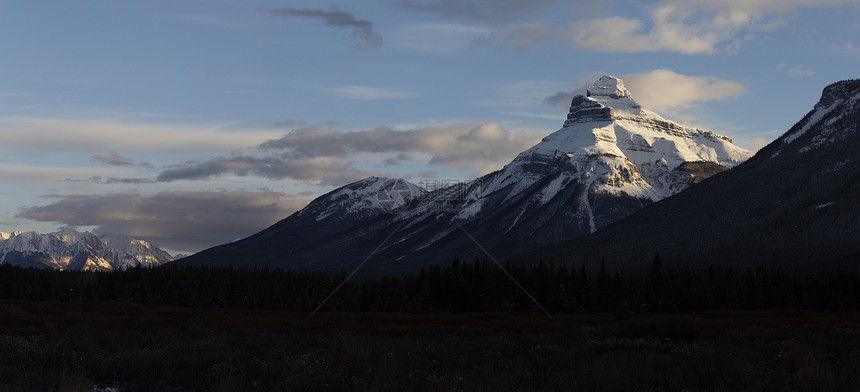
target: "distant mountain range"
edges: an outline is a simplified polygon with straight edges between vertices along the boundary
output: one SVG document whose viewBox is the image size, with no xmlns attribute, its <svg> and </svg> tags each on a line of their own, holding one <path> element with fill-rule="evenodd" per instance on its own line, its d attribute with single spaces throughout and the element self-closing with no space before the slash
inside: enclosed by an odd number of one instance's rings
<svg viewBox="0 0 860 392">
<path fill-rule="evenodd" d="M 554 258 L 558 262 L 594 265 L 603 257 L 609 267 L 631 271 L 643 271 L 648 268 L 654 255 L 659 254 L 665 265 L 692 267 L 719 265 L 741 268 L 763 266 L 799 270 L 845 268 L 855 271 L 860 265 L 860 80 L 849 80 L 827 85 L 815 107 L 782 136 L 761 150 L 751 159 L 731 170 L 721 173 L 674 196 L 652 205 L 590 236 L 551 246 L 522 257 L 526 260 Z"/>
<path fill-rule="evenodd" d="M 455 257 L 468 260 L 489 257 L 505 259 L 529 250 L 589 235 L 653 203 L 673 195 L 717 173 L 736 166 L 753 154 L 732 144 L 732 139 L 704 130 L 682 126 L 641 107 L 617 77 L 603 76 L 585 91 L 573 98 L 564 126 L 521 154 L 501 169 L 472 181 L 450 184 L 443 181 L 430 181 L 418 186 L 404 180 L 370 177 L 337 189 L 312 201 L 307 207 L 259 233 L 242 240 L 212 248 L 176 261 L 178 265 L 242 266 L 327 271 L 350 271 L 361 265 L 361 273 L 371 274 L 412 272 L 432 264 L 449 262 Z"/>
<path fill-rule="evenodd" d="M 148 267 L 158 266 L 173 261 L 173 257 L 166 252 L 144 241 L 127 237 L 115 238 L 104 238 L 88 232 L 80 232 L 70 229 L 65 229 L 54 233 L 42 234 L 34 231 L 26 232 L 17 231 L 11 234 L 0 232 L 0 264 L 6 264 L 30 267 L 77 271 L 82 270 L 91 271 L 95 270 L 102 271 L 119 270 L 140 265 Z"/>
</svg>

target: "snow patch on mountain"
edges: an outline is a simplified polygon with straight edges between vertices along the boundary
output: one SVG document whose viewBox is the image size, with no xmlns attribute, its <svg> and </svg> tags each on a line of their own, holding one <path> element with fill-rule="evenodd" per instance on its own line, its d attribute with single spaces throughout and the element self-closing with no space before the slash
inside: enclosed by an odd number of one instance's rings
<svg viewBox="0 0 860 392">
<path fill-rule="evenodd" d="M 810 143 L 799 150 L 802 153 L 811 151 L 817 149 L 826 144 L 836 142 L 841 139 L 838 135 L 844 131 L 846 127 L 838 125 L 849 113 L 840 110 L 840 113 L 829 118 L 823 122 L 822 130 L 813 137 Z M 825 115 L 829 115 L 836 107 L 843 106 L 856 107 L 860 101 L 860 92 L 849 99 L 835 101 L 833 105 L 827 109 Z M 858 125 L 854 124 L 855 128 Z"/>
<path fill-rule="evenodd" d="M 310 214 L 317 222 L 344 212 L 351 215 L 371 214 L 379 211 L 388 212 L 395 212 L 403 209 L 413 201 L 425 195 L 427 191 L 420 187 L 403 179 L 395 179 L 383 177 L 369 177 L 347 185 L 318 198 L 297 213 L 298 216 Z"/>
<path fill-rule="evenodd" d="M 769 158 L 775 158 L 796 141 L 814 129 L 814 134 L 809 141 L 804 143 L 797 149 L 797 153 L 807 153 L 821 148 L 826 145 L 839 142 L 858 130 L 858 124 L 851 118 L 856 118 L 857 108 L 860 104 L 860 80 L 838 82 L 830 85 L 825 88 L 819 101 L 807 115 L 796 125 L 781 137 L 781 142 Z"/>
<path fill-rule="evenodd" d="M 783 144 L 789 144 L 796 140 L 804 134 L 810 129 L 815 126 L 831 112 L 844 102 L 842 99 L 834 101 L 831 105 L 823 108 L 821 103 L 817 103 L 814 108 L 815 112 L 809 118 L 805 124 L 798 130 L 784 137 L 782 141 Z"/>
</svg>

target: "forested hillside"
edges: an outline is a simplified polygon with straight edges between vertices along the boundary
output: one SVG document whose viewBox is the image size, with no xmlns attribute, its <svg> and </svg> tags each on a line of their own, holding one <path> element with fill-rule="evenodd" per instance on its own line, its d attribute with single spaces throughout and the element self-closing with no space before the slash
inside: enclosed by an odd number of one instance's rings
<svg viewBox="0 0 860 392">
<path fill-rule="evenodd" d="M 792 273 L 770 269 L 752 269 L 742 270 L 714 267 L 696 270 L 662 268 L 659 257 L 655 257 L 650 271 L 644 275 L 632 275 L 606 269 L 605 264 L 593 274 L 583 267 L 574 269 L 543 262 L 533 265 L 506 265 L 503 269 L 488 260 L 469 263 L 456 261 L 445 267 L 436 266 L 413 275 L 402 277 L 384 277 L 371 281 L 345 281 L 345 276 L 321 273 L 198 267 L 133 268 L 114 272 L 65 272 L 31 269 L 4 265 L 0 267 L 0 299 L 82 302 L 93 301 L 120 301 L 132 303 L 205 307 L 210 306 L 292 311 L 461 312 L 514 311 L 557 313 L 585 313 L 616 312 L 621 318 L 631 313 L 668 313 L 722 310 L 855 310 L 860 308 L 860 274 L 853 272 Z"/>
</svg>

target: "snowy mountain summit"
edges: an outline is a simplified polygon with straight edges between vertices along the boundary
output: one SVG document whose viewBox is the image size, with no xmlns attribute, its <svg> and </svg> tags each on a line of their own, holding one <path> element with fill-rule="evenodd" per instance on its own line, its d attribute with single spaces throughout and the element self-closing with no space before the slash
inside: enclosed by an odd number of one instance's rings
<svg viewBox="0 0 860 392">
<path fill-rule="evenodd" d="M 640 106 L 618 77 L 604 76 L 574 98 L 562 127 L 500 169 L 477 179 L 440 188 L 423 190 L 401 179 L 368 178 L 339 188 L 311 202 L 306 208 L 247 239 L 210 249 L 178 261 L 183 264 L 266 266 L 315 270 L 351 270 L 354 266 L 367 264 L 363 269 L 377 273 L 409 271 L 435 263 L 448 263 L 455 257 L 470 259 L 487 256 L 485 250 L 500 257 L 590 234 L 652 203 L 682 191 L 694 183 L 739 164 L 753 154 L 734 145 L 730 139 L 709 131 L 678 125 Z"/>
<path fill-rule="evenodd" d="M 573 98 L 568 116 L 562 129 L 545 138 L 542 142 L 520 155 L 540 155 L 545 157 L 565 154 L 577 168 L 600 174 L 596 186 L 602 191 L 612 193 L 624 193 L 630 196 L 647 198 L 654 201 L 667 197 L 684 189 L 692 182 L 699 182 L 706 173 L 699 173 L 697 169 L 722 167 L 731 168 L 751 157 L 752 153 L 732 144 L 731 139 L 713 132 L 679 125 L 641 107 L 633 98 L 620 79 L 610 76 L 603 76 L 587 89 L 586 96 L 578 95 Z"/>
<path fill-rule="evenodd" d="M 755 156 L 720 176 L 719 181 L 706 181 L 660 202 L 590 236 L 574 239 L 533 253 L 546 260 L 553 257 L 557 263 L 595 263 L 602 258 L 610 269 L 645 272 L 651 266 L 654 254 L 659 254 L 665 266 L 704 268 L 710 264 L 741 269 L 763 267 L 768 269 L 820 271 L 854 270 L 860 260 L 860 79 L 837 81 L 824 88 L 820 99 L 811 110 L 781 136 L 758 151 Z"/>
<path fill-rule="evenodd" d="M 50 268 L 62 270 L 96 270 L 105 271 L 123 269 L 140 265 L 149 267 L 157 266 L 174 260 L 168 253 L 142 240 L 127 237 L 101 238 L 90 232 L 80 232 L 70 229 L 65 229 L 54 233 L 42 234 L 35 231 L 6 233 L 0 232 L 0 264 L 9 264 L 40 268 Z"/>
<path fill-rule="evenodd" d="M 553 176 L 552 180 L 537 193 L 536 202 L 547 200 L 568 184 L 578 184 L 584 187 L 579 208 L 589 216 L 589 228 L 591 232 L 621 217 L 616 214 L 603 216 L 593 208 L 594 195 L 611 195 L 653 202 L 672 195 L 709 176 L 737 165 L 752 156 L 750 152 L 734 145 L 730 138 L 705 130 L 681 126 L 641 107 L 633 98 L 620 79 L 610 76 L 603 76 L 586 90 L 585 95 L 576 95 L 572 100 L 569 112 L 562 128 L 546 137 L 538 144 L 520 154 L 499 172 L 488 176 L 482 197 L 511 186 L 508 199 Z"/>
</svg>

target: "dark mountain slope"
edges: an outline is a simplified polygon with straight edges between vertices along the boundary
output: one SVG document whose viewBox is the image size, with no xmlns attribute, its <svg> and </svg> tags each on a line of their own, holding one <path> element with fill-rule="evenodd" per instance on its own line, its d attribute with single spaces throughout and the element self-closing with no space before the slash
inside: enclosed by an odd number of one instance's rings
<svg viewBox="0 0 860 392">
<path fill-rule="evenodd" d="M 752 158 L 731 170 L 718 174 L 676 195 L 654 204 L 592 235 L 532 252 L 526 259 L 554 257 L 557 262 L 595 264 L 604 257 L 608 266 L 629 271 L 643 271 L 649 267 L 653 256 L 658 253 L 665 264 L 680 266 L 701 267 L 712 265 L 723 265 L 742 268 L 761 266 L 806 270 L 840 267 L 853 269 L 860 265 L 860 80 L 838 82 L 826 87 L 818 104 L 783 136 L 761 150 Z"/>
<path fill-rule="evenodd" d="M 486 257 L 485 250 L 497 258 L 504 258 L 523 250 L 556 243 L 591 233 L 636 211 L 649 204 L 681 191 L 694 182 L 746 160 L 752 154 L 732 144 L 729 138 L 704 130 L 681 126 L 641 107 L 619 79 L 605 75 L 571 102 L 571 107 L 562 127 L 500 169 L 475 180 L 426 191 L 401 179 L 368 178 L 335 190 L 315 200 L 304 209 L 251 237 L 207 250 L 176 262 L 180 265 L 224 265 L 349 272 L 362 264 L 362 274 L 410 273 L 433 264 L 450 262 L 455 256 L 468 260 Z"/>
</svg>

